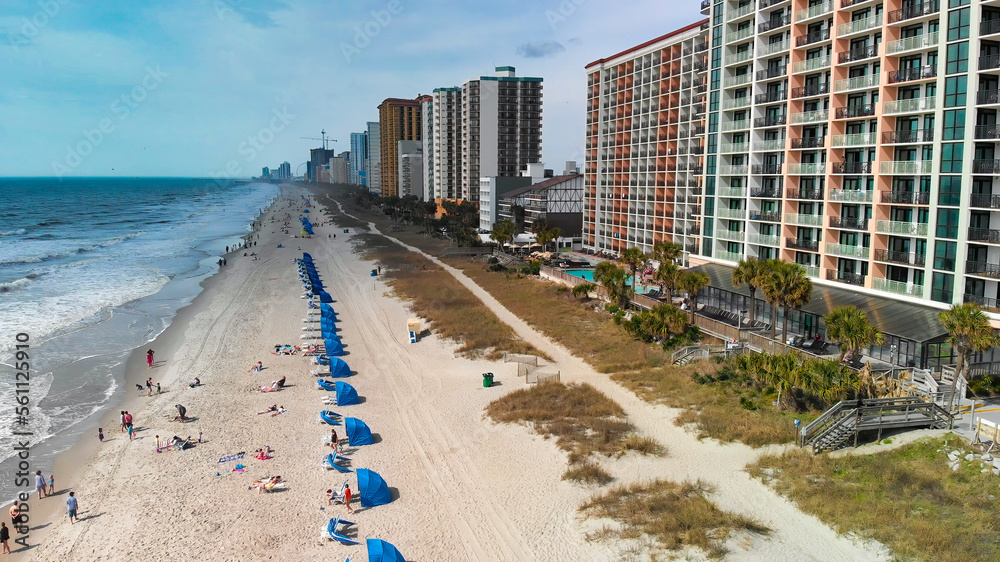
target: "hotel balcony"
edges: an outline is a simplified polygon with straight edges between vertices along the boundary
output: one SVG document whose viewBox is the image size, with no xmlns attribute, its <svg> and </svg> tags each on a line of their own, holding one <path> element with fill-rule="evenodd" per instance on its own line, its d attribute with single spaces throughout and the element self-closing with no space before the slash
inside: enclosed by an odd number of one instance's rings
<svg viewBox="0 0 1000 562">
<path fill-rule="evenodd" d="M 754 2 L 751 2 L 743 6 L 729 10 L 726 16 L 726 21 L 729 22 L 743 18 L 752 15 L 756 12 L 756 7 Z"/>
<path fill-rule="evenodd" d="M 869 3 L 874 2 L 874 0 L 840 0 L 840 8 L 844 9 Z"/>
<path fill-rule="evenodd" d="M 893 84 L 933 79 L 937 77 L 938 67 L 934 65 L 927 65 L 920 67 L 910 68 L 904 69 L 889 73 L 889 84 Z"/>
<path fill-rule="evenodd" d="M 859 286 L 863 286 L 865 283 L 865 276 L 863 275 L 849 272 L 841 272 L 827 269 L 826 272 L 826 280 L 836 281 Z"/>
<path fill-rule="evenodd" d="M 724 81 L 723 88 L 733 88 L 750 83 L 751 79 L 751 74 L 743 74 L 741 75 L 727 77 Z"/>
<path fill-rule="evenodd" d="M 754 187 L 756 188 L 751 188 L 750 193 L 750 198 L 780 198 L 779 189 L 772 187 Z"/>
<path fill-rule="evenodd" d="M 758 24 L 758 33 L 765 33 L 772 32 L 787 26 L 791 24 L 791 18 L 789 14 L 777 17 L 772 17 L 770 20 L 762 22 Z"/>
<path fill-rule="evenodd" d="M 787 175 L 824 175 L 826 172 L 826 163 L 821 162 L 819 163 L 787 163 L 787 170 Z"/>
<path fill-rule="evenodd" d="M 723 240 L 732 241 L 743 241 L 745 237 L 745 233 L 735 230 L 730 230 L 719 228 L 716 232 L 716 238 Z"/>
<path fill-rule="evenodd" d="M 1000 194 L 971 194 L 970 199 L 970 206 L 977 208 L 1000 209 Z"/>
<path fill-rule="evenodd" d="M 1000 126 L 996 125 L 981 125 L 975 127 L 975 138 L 978 140 L 1000 140 Z"/>
<path fill-rule="evenodd" d="M 758 245 L 780 246 L 781 240 L 780 236 L 772 235 L 752 234 L 747 237 L 747 243 Z"/>
<path fill-rule="evenodd" d="M 913 252 L 898 252 L 885 249 L 876 249 L 874 255 L 874 260 L 889 263 L 912 266 L 919 267 L 923 267 L 925 264 L 926 255 Z"/>
<path fill-rule="evenodd" d="M 840 162 L 834 163 L 832 173 L 840 175 L 853 175 L 872 174 L 872 162 L 859 162 L 851 161 L 849 162 Z"/>
<path fill-rule="evenodd" d="M 891 56 L 905 54 L 903 53 L 915 52 L 938 47 L 940 37 L 939 32 L 934 32 L 901 39 L 887 43 L 885 53 Z"/>
<path fill-rule="evenodd" d="M 967 261 L 966 264 L 965 273 L 967 274 L 994 279 L 1000 279 L 1000 264 L 996 264 L 973 261 Z"/>
<path fill-rule="evenodd" d="M 745 164 L 729 165 L 724 164 L 719 166 L 718 171 L 719 175 L 723 175 L 746 176 L 748 173 L 749 166 Z"/>
<path fill-rule="evenodd" d="M 898 191 L 882 191 L 880 199 L 882 203 L 897 204 L 922 205 L 928 205 L 930 200 L 930 192 Z"/>
<path fill-rule="evenodd" d="M 868 247 L 835 243 L 827 243 L 825 246 L 825 253 L 834 256 L 852 258 L 863 259 L 867 260 L 870 254 L 870 248 Z"/>
<path fill-rule="evenodd" d="M 883 115 L 895 115 L 909 113 L 933 111 L 936 107 L 936 96 L 927 97 L 883 102 Z"/>
<path fill-rule="evenodd" d="M 792 74 L 797 74 L 818 71 L 818 70 L 830 67 L 832 61 L 830 56 L 820 56 L 793 63 L 792 68 Z"/>
<path fill-rule="evenodd" d="M 786 189 L 786 198 L 790 199 L 822 201 L 824 197 L 823 189 L 809 189 L 805 190 L 797 188 Z"/>
<path fill-rule="evenodd" d="M 735 198 L 745 198 L 747 194 L 747 189 L 744 187 L 720 187 L 717 191 L 718 196 L 722 197 Z"/>
<path fill-rule="evenodd" d="M 834 81 L 834 92 L 839 93 L 855 90 L 874 88 L 878 87 L 880 82 L 879 74 L 873 74 L 871 75 L 861 76 Z"/>
<path fill-rule="evenodd" d="M 1000 300 L 994 298 L 965 294 L 963 297 L 963 302 L 968 303 L 976 303 L 988 311 L 996 313 L 1000 311 Z"/>
<path fill-rule="evenodd" d="M 867 59 L 878 57 L 878 45 L 873 45 L 871 46 L 855 48 L 845 52 L 841 52 L 838 57 L 838 61 L 840 64 L 844 64 L 856 62 Z"/>
<path fill-rule="evenodd" d="M 790 114 L 789 119 L 789 123 L 793 125 L 797 124 L 814 123 L 827 122 L 829 115 L 827 110 L 819 110 L 817 111 L 810 111 Z M 784 124 L 783 118 L 780 124 Z M 766 125 L 757 125 L 760 126 L 768 126 Z"/>
<path fill-rule="evenodd" d="M 800 10 L 795 13 L 795 21 L 799 24 L 804 23 L 810 20 L 819 18 L 832 12 L 834 7 L 833 0 L 829 0 L 812 6 L 806 9 Z"/>
<path fill-rule="evenodd" d="M 737 153 L 748 152 L 750 149 L 750 142 L 742 142 L 740 143 L 722 143 L 720 146 L 720 153 Z"/>
<path fill-rule="evenodd" d="M 831 35 L 829 28 L 808 33 L 804 35 L 796 37 L 796 46 L 801 47 L 823 41 L 829 40 Z"/>
<path fill-rule="evenodd" d="M 1000 19 L 991 19 L 993 20 L 982 21 L 979 26 L 979 34 L 981 39 L 991 35 L 995 35 L 1000 34 Z"/>
<path fill-rule="evenodd" d="M 784 78 L 787 74 L 787 65 L 783 65 L 778 67 L 761 70 L 756 72 L 756 80 L 760 81 L 778 78 Z"/>
<path fill-rule="evenodd" d="M 722 124 L 722 131 L 725 132 L 747 130 L 750 128 L 750 123 L 749 119 L 743 119 L 738 121 L 724 122 Z"/>
<path fill-rule="evenodd" d="M 747 213 L 747 209 L 740 209 L 718 208 L 715 214 L 716 218 L 739 220 L 746 220 Z"/>
<path fill-rule="evenodd" d="M 996 174 L 1000 173 L 1000 160 L 973 160 L 972 165 L 972 174 Z"/>
<path fill-rule="evenodd" d="M 796 138 L 791 140 L 791 149 L 808 149 L 825 148 L 825 136 L 819 136 L 818 137 Z"/>
<path fill-rule="evenodd" d="M 859 146 L 873 146 L 876 142 L 876 133 L 856 133 L 858 134 L 834 135 L 831 140 L 831 146 L 835 148 Z"/>
<path fill-rule="evenodd" d="M 715 250 L 714 257 L 717 259 L 733 262 L 739 262 L 743 257 L 741 253 L 737 252 L 729 252 L 718 248 Z"/>
<path fill-rule="evenodd" d="M 780 164 L 756 164 L 751 167 L 751 175 L 781 175 L 782 173 Z"/>
<path fill-rule="evenodd" d="M 878 14 L 839 25 L 837 28 L 837 37 L 842 38 L 868 32 L 873 29 L 881 27 L 882 23 L 882 12 Z"/>
<path fill-rule="evenodd" d="M 818 252 L 819 242 L 818 240 L 812 240 L 792 238 L 786 238 L 786 247 L 790 249 L 803 250 L 805 251 Z"/>
<path fill-rule="evenodd" d="M 725 42 L 728 44 L 752 37 L 754 33 L 753 27 L 748 27 L 743 29 L 728 33 L 725 38 Z M 752 4 L 747 7 L 753 7 Z"/>
<path fill-rule="evenodd" d="M 700 10 L 702 14 L 708 15 L 710 11 L 711 4 L 710 0 L 702 0 L 700 6 Z"/>
<path fill-rule="evenodd" d="M 979 90 L 977 93 L 977 105 L 996 105 L 1000 104 L 1000 90 L 994 89 L 988 90 Z M 1000 22 L 1000 20 L 996 21 Z"/>
<path fill-rule="evenodd" d="M 825 95 L 830 93 L 830 83 L 827 82 L 794 88 L 791 90 L 792 98 L 801 98 Z"/>
<path fill-rule="evenodd" d="M 974 228 L 970 227 L 968 231 L 968 240 L 971 242 L 984 242 L 992 244 L 1000 244 L 1000 230 L 980 228 Z"/>
<path fill-rule="evenodd" d="M 741 52 L 729 55 L 725 58 L 725 66 L 730 66 L 742 63 L 749 61 L 753 58 L 753 52 L 749 50 Z"/>
<path fill-rule="evenodd" d="M 800 214 L 792 213 L 787 213 L 785 216 L 785 222 L 792 224 L 818 227 L 822 227 L 823 223 L 823 216 L 821 215 Z"/>
<path fill-rule="evenodd" d="M 868 231 L 868 220 L 855 217 L 831 217 L 830 220 L 830 228 L 857 230 Z"/>
<path fill-rule="evenodd" d="M 928 0 L 920 3 L 913 4 L 903 8 L 889 12 L 887 21 L 890 25 L 902 22 L 907 22 L 913 19 L 925 16 L 931 16 L 936 14 L 940 11 L 941 7 L 939 0 Z"/>
<path fill-rule="evenodd" d="M 882 133 L 882 144 L 911 144 L 933 142 L 934 138 L 933 129 L 919 129 L 915 130 L 909 130 L 891 131 Z"/>
<path fill-rule="evenodd" d="M 773 151 L 783 151 L 785 147 L 785 139 L 773 139 L 771 140 L 764 140 L 754 145 L 754 151 L 758 152 Z"/>
<path fill-rule="evenodd" d="M 786 41 L 776 41 L 778 42 L 764 44 L 758 51 L 758 56 L 763 57 L 774 55 L 790 50 L 790 43 Z"/>
<path fill-rule="evenodd" d="M 879 173 L 883 174 L 898 175 L 911 175 L 930 174 L 932 167 L 932 160 L 916 160 L 912 161 L 885 161 L 880 163 Z"/>
<path fill-rule="evenodd" d="M 901 295 L 919 297 L 923 295 L 923 286 L 915 284 L 896 281 L 880 278 L 873 278 L 872 285 L 873 289 Z"/>
<path fill-rule="evenodd" d="M 871 116 L 875 115 L 875 104 L 854 104 L 846 107 L 836 108 L 836 119 L 853 119 Z"/>
<path fill-rule="evenodd" d="M 754 221 L 758 221 L 780 223 L 781 221 L 781 215 L 776 212 L 751 211 L 750 216 L 750 220 Z"/>
<path fill-rule="evenodd" d="M 928 223 L 923 223 L 903 222 L 899 221 L 879 220 L 876 224 L 876 233 L 907 236 L 926 237 L 928 233 Z"/>
<path fill-rule="evenodd" d="M 853 190 L 829 189 L 829 195 L 830 201 L 838 202 L 861 203 L 871 203 L 873 200 L 873 191 L 869 190 Z"/>
</svg>

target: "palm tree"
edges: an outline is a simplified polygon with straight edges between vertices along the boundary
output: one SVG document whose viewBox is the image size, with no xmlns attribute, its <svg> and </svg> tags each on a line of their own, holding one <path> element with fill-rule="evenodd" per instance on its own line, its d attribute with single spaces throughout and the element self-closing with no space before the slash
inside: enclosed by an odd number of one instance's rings
<svg viewBox="0 0 1000 562">
<path fill-rule="evenodd" d="M 687 327 L 687 317 L 683 310 L 669 304 L 661 304 L 652 308 L 644 317 L 644 330 L 657 337 L 666 338 L 672 335 L 679 335 L 683 333 Z"/>
<path fill-rule="evenodd" d="M 632 276 L 632 291 L 635 292 L 635 287 L 638 269 L 642 267 L 645 264 L 647 257 L 643 251 L 637 247 L 629 247 L 622 253 L 619 261 L 628 268 Z"/>
<path fill-rule="evenodd" d="M 617 266 L 614 262 L 606 261 L 601 263 L 595 268 L 594 275 L 594 280 L 602 285 L 606 290 L 610 301 L 621 308 L 627 307 L 632 295 L 632 289 L 628 281 L 628 272 Z"/>
<path fill-rule="evenodd" d="M 702 272 L 688 271 L 680 275 L 678 282 L 679 288 L 689 293 L 690 303 L 690 323 L 694 325 L 697 303 L 698 293 L 710 284 L 711 280 L 708 274 Z"/>
<path fill-rule="evenodd" d="M 572 293 L 574 297 L 583 299 L 581 298 L 589 297 L 590 293 L 596 290 L 597 286 L 593 283 L 584 283 L 577 285 L 572 289 Z"/>
<path fill-rule="evenodd" d="M 972 353 L 984 351 L 1000 345 L 1000 339 L 993 330 L 981 307 L 974 303 L 955 304 L 950 310 L 939 313 L 939 319 L 949 335 L 947 340 L 955 350 L 957 358 L 955 373 L 951 384 L 948 411 L 952 411 L 959 376 L 967 378 L 970 357 Z"/>
<path fill-rule="evenodd" d="M 546 230 L 546 231 L 550 236 L 550 241 L 552 241 L 554 245 L 553 251 L 558 249 L 557 245 L 558 241 L 562 234 L 561 228 L 557 227 L 553 227 Z M 544 244 L 543 249 L 544 251 Z"/>
<path fill-rule="evenodd" d="M 652 254 L 653 258 L 661 263 L 668 261 L 673 261 L 682 256 L 683 246 L 680 244 L 672 242 L 661 242 L 654 245 Z"/>
<path fill-rule="evenodd" d="M 493 225 L 493 229 L 490 235 L 490 238 L 498 243 L 501 247 L 507 242 L 513 240 L 515 233 L 515 226 L 512 221 L 505 219 L 499 221 Z"/>
<path fill-rule="evenodd" d="M 667 291 L 668 302 L 672 302 L 672 293 L 674 288 L 678 286 L 679 277 L 683 273 L 676 263 L 669 261 L 661 261 L 654 275 L 654 279 L 660 283 L 663 288 Z"/>
<path fill-rule="evenodd" d="M 807 276 L 804 268 L 800 264 L 770 260 L 772 269 L 766 277 L 762 288 L 770 303 L 783 307 L 783 336 L 782 341 L 787 341 L 787 317 L 789 308 L 798 309 L 811 299 L 812 282 Z M 774 337 L 775 326 L 772 321 L 772 340 Z"/>
<path fill-rule="evenodd" d="M 732 273 L 732 282 L 734 286 L 738 287 L 746 285 L 750 293 L 749 322 L 753 324 L 755 317 L 755 295 L 758 288 L 762 285 L 765 275 L 768 270 L 768 263 L 754 258 L 747 258 L 740 261 Z"/>
<path fill-rule="evenodd" d="M 827 329 L 827 339 L 838 343 L 840 350 L 838 360 L 842 360 L 848 351 L 855 357 L 863 349 L 875 344 L 882 345 L 885 341 L 884 334 L 878 331 L 876 327 L 871 324 L 865 312 L 853 306 L 842 306 L 834 309 L 823 318 Z"/>
</svg>

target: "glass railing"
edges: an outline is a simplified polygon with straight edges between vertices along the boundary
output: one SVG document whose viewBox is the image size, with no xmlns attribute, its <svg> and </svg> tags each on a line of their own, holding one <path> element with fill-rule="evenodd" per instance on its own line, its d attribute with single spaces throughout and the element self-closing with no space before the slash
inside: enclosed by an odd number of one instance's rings
<svg viewBox="0 0 1000 562">
<path fill-rule="evenodd" d="M 754 32 L 753 27 L 748 27 L 732 32 L 728 33 L 726 36 L 726 42 L 730 43 L 744 39 L 752 36 Z"/>
<path fill-rule="evenodd" d="M 865 190 L 851 190 L 831 189 L 829 192 L 830 201 L 843 202 L 872 203 L 873 199 L 873 191 Z"/>
<path fill-rule="evenodd" d="M 862 76 L 834 81 L 834 92 L 840 92 L 858 89 L 871 88 L 877 87 L 879 84 L 879 74 L 872 74 L 874 75 Z"/>
<path fill-rule="evenodd" d="M 779 42 L 769 43 L 763 46 L 760 51 L 760 55 L 763 56 L 771 55 L 785 51 L 790 48 L 790 42 L 781 41 Z"/>
<path fill-rule="evenodd" d="M 809 7 L 809 8 L 797 11 L 795 15 L 795 21 L 799 22 L 826 14 L 833 11 L 833 1 L 829 1 Z"/>
<path fill-rule="evenodd" d="M 739 18 L 754 13 L 757 9 L 754 2 L 751 2 L 746 5 L 735 9 L 730 11 L 727 15 L 727 21 L 731 21 Z"/>
<path fill-rule="evenodd" d="M 753 55 L 752 51 L 748 50 L 746 51 L 740 52 L 727 56 L 725 60 L 725 64 L 728 65 L 735 64 L 751 60 Z"/>
<path fill-rule="evenodd" d="M 718 229 L 716 232 L 716 237 L 723 240 L 738 241 L 743 241 L 745 237 L 743 233 L 739 231 L 730 230 L 724 229 Z"/>
<path fill-rule="evenodd" d="M 932 167 L 932 160 L 917 160 L 915 161 L 889 161 L 881 162 L 879 171 L 883 174 L 907 175 L 926 174 L 930 174 Z"/>
<path fill-rule="evenodd" d="M 932 46 L 937 46 L 939 41 L 939 31 L 931 33 L 909 37 L 890 42 L 886 44 L 886 55 L 893 55 L 912 50 L 920 49 Z"/>
<path fill-rule="evenodd" d="M 825 248 L 826 254 L 844 257 L 861 258 L 867 259 L 869 257 L 870 249 L 869 247 L 834 243 L 826 243 Z"/>
<path fill-rule="evenodd" d="M 745 187 L 722 187 L 718 189 L 718 196 L 723 197 L 738 198 L 746 196 L 747 192 Z"/>
<path fill-rule="evenodd" d="M 746 209 L 740 209 L 718 208 L 716 211 L 716 218 L 737 219 L 741 219 L 741 220 L 746 218 Z"/>
<path fill-rule="evenodd" d="M 802 225 L 806 225 L 819 227 L 823 227 L 823 217 L 819 215 L 799 214 L 791 213 L 786 213 L 785 218 L 786 222 Z"/>
<path fill-rule="evenodd" d="M 856 133 L 858 134 L 836 135 L 832 136 L 832 147 L 839 147 L 875 145 L 877 133 Z"/>
<path fill-rule="evenodd" d="M 724 153 L 743 152 L 748 152 L 750 148 L 750 143 L 746 142 L 740 143 L 723 143 L 720 148 L 720 152 Z"/>
<path fill-rule="evenodd" d="M 828 111 L 822 110 L 817 111 L 813 111 L 790 114 L 789 120 L 790 124 L 812 123 L 817 122 L 824 122 L 828 120 Z"/>
<path fill-rule="evenodd" d="M 749 128 L 749 119 L 737 120 L 739 121 L 724 122 L 722 125 L 722 132 L 731 131 L 745 129 Z"/>
<path fill-rule="evenodd" d="M 752 244 L 775 246 L 780 246 L 781 238 L 778 236 L 772 235 L 752 234 L 747 237 L 747 241 Z"/>
<path fill-rule="evenodd" d="M 856 33 L 869 30 L 878 27 L 882 26 L 882 13 L 878 13 L 873 17 L 869 17 L 849 22 L 838 26 L 837 29 L 837 35 L 840 36 Z"/>
<path fill-rule="evenodd" d="M 742 258 L 742 254 L 738 252 L 730 252 L 720 249 L 716 249 L 714 256 L 717 259 L 733 262 L 739 262 Z"/>
<path fill-rule="evenodd" d="M 724 100 L 723 105 L 723 110 L 730 110 L 743 108 L 747 107 L 751 105 L 751 98 L 747 96 Z"/>
<path fill-rule="evenodd" d="M 883 114 L 889 115 L 921 111 L 933 111 L 936 107 L 936 96 L 890 101 L 883 102 Z"/>
<path fill-rule="evenodd" d="M 800 264 L 798 264 L 802 266 L 805 271 L 807 276 L 816 278 L 820 277 L 820 268 L 816 266 L 811 266 Z"/>
<path fill-rule="evenodd" d="M 742 75 L 727 77 L 724 81 L 724 87 L 728 88 L 737 86 L 749 83 L 752 77 L 748 74 L 744 74 Z"/>
<path fill-rule="evenodd" d="M 896 221 L 878 220 L 876 226 L 876 232 L 886 234 L 905 235 L 927 237 L 928 229 L 928 223 L 917 223 Z"/>
<path fill-rule="evenodd" d="M 789 175 L 820 175 L 825 174 L 826 168 L 826 163 L 789 163 L 787 166 Z"/>
<path fill-rule="evenodd" d="M 813 71 L 829 67 L 832 59 L 830 56 L 823 56 L 797 62 L 792 65 L 792 73 L 799 73 Z"/>
<path fill-rule="evenodd" d="M 720 165 L 718 174 L 722 175 L 748 175 L 748 165 L 743 165 Z"/>
<path fill-rule="evenodd" d="M 923 286 L 915 284 L 879 278 L 872 278 L 872 289 L 898 294 L 910 296 L 923 296 Z"/>
<path fill-rule="evenodd" d="M 785 146 L 785 139 L 773 139 L 761 141 L 757 146 L 756 149 L 758 151 L 775 151 L 784 150 Z"/>
</svg>

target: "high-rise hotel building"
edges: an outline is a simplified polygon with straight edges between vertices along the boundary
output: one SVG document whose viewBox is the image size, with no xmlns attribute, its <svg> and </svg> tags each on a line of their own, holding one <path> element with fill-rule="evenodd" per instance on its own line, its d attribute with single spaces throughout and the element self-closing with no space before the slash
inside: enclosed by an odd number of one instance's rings
<svg viewBox="0 0 1000 562">
<path fill-rule="evenodd" d="M 385 100 L 378 106 L 379 116 L 379 171 L 382 197 L 399 196 L 399 188 L 398 165 L 399 158 L 398 141 L 420 141 L 422 128 L 421 111 L 421 96 L 416 99 L 407 99 L 389 98 Z"/>
<path fill-rule="evenodd" d="M 682 244 L 689 253 L 699 253 L 702 181 L 707 99 L 707 19 L 588 65 L 583 241 L 590 250 L 619 252 L 634 245 L 648 252 L 660 241 L 674 241 Z"/>
<path fill-rule="evenodd" d="M 746 257 L 775 258 L 802 264 L 810 276 L 820 281 L 898 298 L 947 305 L 971 300 L 997 312 L 1000 275 L 1000 127 L 1000 1 L 973 3 L 969 0 L 757 0 L 707 0 L 701 6 L 708 17 L 707 107 L 699 254 L 710 261 L 733 264 Z M 650 167 L 650 146 L 640 140 L 652 134 L 641 114 L 643 87 L 639 65 L 649 51 L 650 75 L 663 75 L 672 63 L 662 53 L 681 31 L 648 44 L 589 68 L 586 237 L 591 248 L 619 250 L 634 245 L 648 249 L 649 240 L 669 236 L 656 225 L 677 227 L 677 185 L 671 186 L 672 163 L 649 188 L 642 183 Z M 682 73 L 679 80 L 660 80 L 659 100 L 700 96 Z M 667 143 L 674 129 L 695 128 L 668 114 Z M 656 197 L 674 191 L 673 207 Z"/>
</svg>

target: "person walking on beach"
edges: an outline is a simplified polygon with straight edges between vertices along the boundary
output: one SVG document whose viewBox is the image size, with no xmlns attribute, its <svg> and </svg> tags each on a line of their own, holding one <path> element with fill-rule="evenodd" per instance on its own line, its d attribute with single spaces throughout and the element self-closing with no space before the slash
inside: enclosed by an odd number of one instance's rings
<svg viewBox="0 0 1000 562">
<path fill-rule="evenodd" d="M 353 514 L 353 510 L 350 504 L 352 497 L 352 493 L 348 484 L 344 491 L 344 504 L 349 514 Z"/>
<path fill-rule="evenodd" d="M 152 349 L 148 349 L 150 350 L 147 350 L 147 367 L 148 369 L 152 368 L 154 352 Z"/>
<path fill-rule="evenodd" d="M 67 503 L 68 515 L 72 525 L 77 519 L 78 501 L 75 496 L 75 492 L 70 491 L 67 499 Z"/>
<path fill-rule="evenodd" d="M 12 522 L 12 526 L 16 526 L 19 522 L 20 518 L 20 506 L 17 500 L 15 499 L 9 510 Z"/>
<path fill-rule="evenodd" d="M 48 489 L 47 494 L 49 495 L 53 495 L 54 493 L 54 475 L 50 475 L 48 485 Z"/>
<path fill-rule="evenodd" d="M 121 432 L 125 432 L 126 428 L 125 416 L 126 412 L 124 411 L 120 411 L 120 430 Z"/>
<path fill-rule="evenodd" d="M 98 432 L 99 441 L 102 442 L 104 441 L 104 437 L 103 428 L 99 428 L 99 434 Z"/>
<path fill-rule="evenodd" d="M 2 544 L 2 550 L 3 554 L 10 554 L 11 552 L 8 543 L 10 536 L 9 527 L 8 529 L 5 522 L 0 522 L 0 544 Z"/>
<path fill-rule="evenodd" d="M 147 388 L 147 396 L 151 396 L 152 394 L 152 382 L 151 377 L 148 377 L 146 382 L 145 384 Z"/>
<path fill-rule="evenodd" d="M 38 498 L 41 499 L 45 497 L 46 490 L 46 486 L 45 479 L 43 475 L 41 470 L 37 470 L 35 476 L 35 486 L 38 493 Z"/>
<path fill-rule="evenodd" d="M 124 422 L 126 427 L 126 431 L 130 434 L 129 435 L 131 441 L 133 430 L 133 418 L 131 414 L 126 410 L 124 416 Z"/>
<path fill-rule="evenodd" d="M 338 452 L 339 449 L 339 438 L 335 429 L 331 429 L 331 435 L 330 442 L 331 448 Z"/>
</svg>

